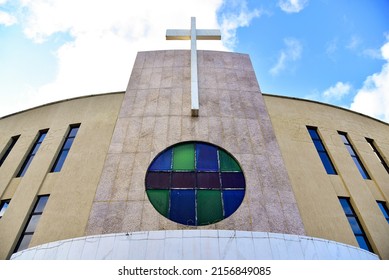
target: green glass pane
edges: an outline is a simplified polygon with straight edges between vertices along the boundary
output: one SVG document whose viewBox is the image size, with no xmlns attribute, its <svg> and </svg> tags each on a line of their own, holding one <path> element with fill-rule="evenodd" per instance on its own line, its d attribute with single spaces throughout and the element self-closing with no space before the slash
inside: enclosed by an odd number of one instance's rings
<svg viewBox="0 0 389 280">
<path fill-rule="evenodd" d="M 222 172 L 227 171 L 242 171 L 239 165 L 230 155 L 225 152 L 221 150 L 219 150 L 220 168 L 220 169 Z"/>
<path fill-rule="evenodd" d="M 214 223 L 219 221 L 223 219 L 223 214 L 221 196 L 221 192 L 218 190 L 197 190 L 197 225 L 206 225 Z"/>
<path fill-rule="evenodd" d="M 166 217 L 168 217 L 169 203 L 169 190 L 147 190 L 147 194 L 149 199 L 151 203 L 157 211 L 161 214 Z"/>
<path fill-rule="evenodd" d="M 173 149 L 173 170 L 178 171 L 176 170 L 194 171 L 195 169 L 195 159 L 194 144 L 192 143 L 187 143 L 189 144 L 184 144 L 175 146 Z"/>
</svg>

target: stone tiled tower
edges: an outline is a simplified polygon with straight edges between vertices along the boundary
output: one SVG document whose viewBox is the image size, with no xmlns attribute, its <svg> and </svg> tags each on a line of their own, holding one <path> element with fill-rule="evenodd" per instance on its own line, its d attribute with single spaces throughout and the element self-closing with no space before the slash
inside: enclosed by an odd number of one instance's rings
<svg viewBox="0 0 389 280">
<path fill-rule="evenodd" d="M 138 54 L 127 89 L 93 204 L 86 235 L 157 230 L 195 229 L 195 227 L 181 225 L 168 220 L 153 208 L 145 192 L 145 173 L 152 159 L 168 146 L 184 141 L 203 141 L 217 145 L 229 151 L 241 164 L 246 180 L 246 193 L 243 203 L 235 213 L 228 218 L 215 224 L 197 228 L 272 232 L 304 235 L 304 229 L 291 186 L 256 77 L 248 55 L 243 54 L 209 51 L 198 51 L 199 86 L 200 104 L 199 117 L 192 117 L 190 109 L 190 51 L 181 50 L 139 52 Z"/>
</svg>

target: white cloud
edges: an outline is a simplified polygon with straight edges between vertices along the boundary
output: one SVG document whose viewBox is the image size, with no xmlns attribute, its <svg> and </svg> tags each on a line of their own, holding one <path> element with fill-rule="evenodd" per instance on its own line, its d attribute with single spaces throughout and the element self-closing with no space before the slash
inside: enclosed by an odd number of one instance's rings
<svg viewBox="0 0 389 280">
<path fill-rule="evenodd" d="M 281 50 L 277 63 L 270 69 L 270 74 L 274 75 L 273 76 L 277 75 L 284 70 L 285 70 L 289 63 L 295 61 L 299 60 L 301 57 L 303 49 L 302 45 L 299 40 L 298 40 L 294 38 L 287 38 L 285 39 L 284 40 L 285 48 Z"/>
<path fill-rule="evenodd" d="M 224 42 L 228 48 L 233 49 L 237 43 L 236 36 L 236 32 L 237 28 L 242 27 L 246 27 L 250 25 L 251 20 L 262 15 L 262 11 L 258 10 L 259 9 L 254 9 L 250 11 L 247 6 L 246 1 L 236 1 L 226 0 L 224 6 L 228 5 L 230 10 L 224 12 L 221 17 L 221 30 L 224 37 Z"/>
<path fill-rule="evenodd" d="M 379 73 L 376 73 L 366 78 L 362 88 L 358 91 L 350 107 L 351 110 L 357 111 L 385 121 L 389 123 L 389 42 L 388 42 L 382 46 L 381 51 L 382 59 L 383 57 L 386 61 Z"/>
<path fill-rule="evenodd" d="M 0 10 L 0 25 L 10 26 L 16 23 L 17 23 L 17 21 L 16 17 L 6 12 Z M 1 2 L 0 4 L 2 4 Z"/>
<path fill-rule="evenodd" d="M 279 6 L 284 12 L 289 13 L 297 13 L 299 12 L 307 6 L 308 2 L 308 0 L 280 0 L 278 3 Z"/>
<path fill-rule="evenodd" d="M 323 92 L 323 96 L 325 100 L 340 100 L 345 96 L 350 93 L 351 87 L 352 86 L 348 83 L 338 82 L 333 86 L 332 86 Z"/>
<path fill-rule="evenodd" d="M 130 1 L 124 0 L 106 0 L 102 1 L 88 0 L 21 0 L 23 14 L 21 22 L 27 37 L 38 43 L 52 40 L 51 36 L 61 32 L 70 34 L 71 40 L 59 47 L 55 54 L 58 61 L 58 69 L 55 79 L 51 82 L 38 88 L 30 88 L 28 104 L 20 104 L 23 108 L 35 106 L 49 102 L 77 96 L 107 92 L 125 90 L 137 51 L 165 49 L 189 49 L 191 44 L 187 41 L 165 41 L 165 35 L 166 29 L 173 28 L 181 29 L 190 28 L 190 16 L 197 16 L 197 28 L 221 28 L 223 42 L 217 41 L 198 41 L 199 50 L 204 45 L 206 49 L 222 50 L 227 51 L 229 47 L 233 47 L 236 40 L 236 28 L 249 25 L 249 21 L 260 14 L 257 10 L 249 11 L 244 1 L 240 1 L 233 12 L 222 15 L 221 27 L 218 23 L 217 14 L 224 0 L 192 0 L 188 1 L 174 0 L 161 1 L 157 0 Z"/>
</svg>

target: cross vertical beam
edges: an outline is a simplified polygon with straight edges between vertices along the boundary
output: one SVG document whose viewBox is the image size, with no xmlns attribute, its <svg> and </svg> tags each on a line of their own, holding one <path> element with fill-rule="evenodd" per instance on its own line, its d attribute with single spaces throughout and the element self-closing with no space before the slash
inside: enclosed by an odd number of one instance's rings
<svg viewBox="0 0 389 280">
<path fill-rule="evenodd" d="M 220 30 L 210 29 L 196 29 L 196 18 L 192 16 L 191 21 L 191 30 L 173 29 L 168 29 L 166 32 L 166 40 L 191 40 L 191 115 L 194 117 L 198 117 L 199 113 L 199 100 L 198 79 L 197 48 L 196 44 L 197 40 L 221 40 L 221 35 Z"/>
</svg>

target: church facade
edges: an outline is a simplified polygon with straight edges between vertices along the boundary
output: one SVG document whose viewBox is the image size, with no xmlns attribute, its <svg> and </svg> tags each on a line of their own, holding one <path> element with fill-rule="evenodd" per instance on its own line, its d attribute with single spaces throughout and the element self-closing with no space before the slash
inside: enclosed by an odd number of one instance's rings
<svg viewBox="0 0 389 280">
<path fill-rule="evenodd" d="M 236 53 L 197 50 L 199 106 L 198 116 L 193 116 L 191 109 L 191 79 L 190 50 L 138 52 L 126 91 L 61 101 L 4 117 L 0 121 L 0 259 L 389 259 L 389 215 L 388 211 L 389 191 L 389 124 L 340 108 L 312 101 L 262 94 L 248 55 Z"/>
</svg>

